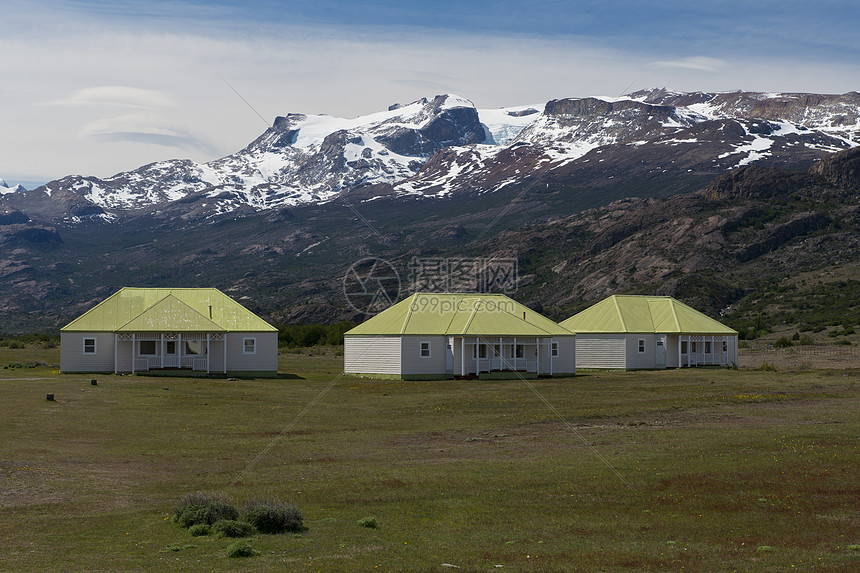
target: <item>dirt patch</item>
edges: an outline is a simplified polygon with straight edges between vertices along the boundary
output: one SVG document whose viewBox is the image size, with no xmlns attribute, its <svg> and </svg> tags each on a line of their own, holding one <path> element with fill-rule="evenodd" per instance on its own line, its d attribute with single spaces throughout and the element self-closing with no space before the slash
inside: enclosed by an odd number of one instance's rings
<svg viewBox="0 0 860 573">
<path fill-rule="evenodd" d="M 759 368 L 765 363 L 772 364 L 779 370 L 791 370 L 836 369 L 841 370 L 860 369 L 860 347 L 795 347 L 783 349 L 739 349 L 738 355 L 740 368 Z"/>
</svg>

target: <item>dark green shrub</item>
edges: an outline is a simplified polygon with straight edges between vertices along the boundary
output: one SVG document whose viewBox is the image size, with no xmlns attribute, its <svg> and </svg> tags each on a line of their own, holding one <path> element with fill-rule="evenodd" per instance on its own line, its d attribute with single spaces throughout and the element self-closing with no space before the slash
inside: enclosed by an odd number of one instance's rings
<svg viewBox="0 0 860 573">
<path fill-rule="evenodd" d="M 189 533 L 193 536 L 206 536 L 210 534 L 212 529 L 210 525 L 203 523 L 197 523 L 199 524 L 193 525 L 189 528 Z"/>
<path fill-rule="evenodd" d="M 175 509 L 173 518 L 175 522 L 184 527 L 190 527 L 197 524 L 204 524 L 211 525 L 221 520 L 237 520 L 240 514 L 225 495 L 201 492 L 186 494 Z"/>
<path fill-rule="evenodd" d="M 774 348 L 787 348 L 793 346 L 791 341 L 787 336 L 782 336 L 774 342 Z"/>
<path fill-rule="evenodd" d="M 377 528 L 377 519 L 373 516 L 369 516 L 359 519 L 357 522 L 358 525 L 363 527 L 370 528 Z"/>
<path fill-rule="evenodd" d="M 764 361 L 758 369 L 758 370 L 763 371 L 769 371 L 774 372 L 778 370 L 774 363 L 770 362 Z"/>
<path fill-rule="evenodd" d="M 255 530 L 254 526 L 249 523 L 228 519 L 216 521 L 216 523 L 211 527 L 212 533 L 218 537 L 226 537 L 235 538 L 248 537 L 254 534 Z"/>
<path fill-rule="evenodd" d="M 246 557 L 250 557 L 259 553 L 245 540 L 241 540 L 230 544 L 227 548 L 227 556 L 233 558 Z"/>
<path fill-rule="evenodd" d="M 252 500 L 245 506 L 244 519 L 262 533 L 300 532 L 304 530 L 301 513 L 298 508 L 293 505 L 276 500 Z"/>
<path fill-rule="evenodd" d="M 814 344 L 814 341 L 811 336 L 807 335 L 802 335 L 799 341 L 801 345 L 810 345 Z"/>
</svg>

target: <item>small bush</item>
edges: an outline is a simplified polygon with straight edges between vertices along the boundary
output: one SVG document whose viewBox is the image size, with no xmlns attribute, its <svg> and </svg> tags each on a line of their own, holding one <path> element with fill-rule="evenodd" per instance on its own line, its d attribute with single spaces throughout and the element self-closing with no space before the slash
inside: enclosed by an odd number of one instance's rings
<svg viewBox="0 0 860 573">
<path fill-rule="evenodd" d="M 231 544 L 227 547 L 227 556 L 231 558 L 250 557 L 259 554 L 248 542 L 243 540 L 239 540 Z"/>
<path fill-rule="evenodd" d="M 377 519 L 373 516 L 369 516 L 359 519 L 357 522 L 358 525 L 363 527 L 370 528 L 377 528 Z"/>
<path fill-rule="evenodd" d="M 255 529 L 253 525 L 242 521 L 230 520 L 219 520 L 211 528 L 212 532 L 218 537 L 240 538 L 245 537 L 249 537 L 255 533 Z"/>
<path fill-rule="evenodd" d="M 762 371 L 766 371 L 775 372 L 778 370 L 775 364 L 771 362 L 764 361 L 758 369 L 758 370 Z"/>
<path fill-rule="evenodd" d="M 206 536 L 210 534 L 212 529 L 210 525 L 202 523 L 199 523 L 190 527 L 189 528 L 189 533 L 193 536 Z"/>
<path fill-rule="evenodd" d="M 275 500 L 255 500 L 250 502 L 245 506 L 244 519 L 262 533 L 273 534 L 288 532 L 300 532 L 304 530 L 301 512 L 294 505 Z"/>
<path fill-rule="evenodd" d="M 184 496 L 174 511 L 174 521 L 183 527 L 190 527 L 197 524 L 211 525 L 221 520 L 235 520 L 239 518 L 239 513 L 226 497 L 220 494 L 198 492 Z"/>
<path fill-rule="evenodd" d="M 792 346 L 792 340 L 785 336 L 778 338 L 774 343 L 774 348 L 787 348 Z"/>
<path fill-rule="evenodd" d="M 775 549 L 771 546 L 764 545 L 756 547 L 757 552 L 764 553 L 771 552 Z"/>
</svg>

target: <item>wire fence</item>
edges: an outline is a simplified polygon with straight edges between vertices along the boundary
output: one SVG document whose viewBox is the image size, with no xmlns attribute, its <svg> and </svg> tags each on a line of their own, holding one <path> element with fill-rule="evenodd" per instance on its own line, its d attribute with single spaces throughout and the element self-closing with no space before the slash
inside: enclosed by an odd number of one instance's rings
<svg viewBox="0 0 860 573">
<path fill-rule="evenodd" d="M 780 352 L 786 354 L 791 354 L 802 356 L 839 357 L 860 356 L 860 346 L 840 345 L 802 345 L 780 348 L 775 347 L 773 344 L 759 343 L 752 343 L 746 348 L 739 348 L 739 352 Z"/>
</svg>

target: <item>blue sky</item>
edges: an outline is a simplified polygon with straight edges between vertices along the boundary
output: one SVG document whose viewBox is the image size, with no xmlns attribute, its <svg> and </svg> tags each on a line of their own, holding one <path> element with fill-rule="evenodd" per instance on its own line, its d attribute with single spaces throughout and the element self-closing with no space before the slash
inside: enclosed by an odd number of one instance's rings
<svg viewBox="0 0 860 573">
<path fill-rule="evenodd" d="M 351 117 L 439 93 L 454 92 L 485 108 L 542 103 L 554 98 L 620 94 L 625 91 L 662 86 L 681 91 L 797 91 L 839 93 L 860 89 L 860 3 L 853 0 L 808 2 L 783 1 L 641 2 L 613 0 L 568 2 L 548 0 L 478 2 L 439 0 L 433 2 L 304 0 L 292 1 L 36 1 L 4 0 L 0 5 L 0 78 L 0 179 L 29 186 L 72 173 L 106 176 L 156 160 L 181 157 L 205 162 L 236 151 L 256 137 L 276 116 L 292 112 L 321 113 Z"/>
</svg>

